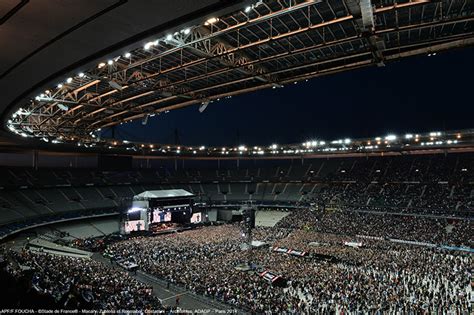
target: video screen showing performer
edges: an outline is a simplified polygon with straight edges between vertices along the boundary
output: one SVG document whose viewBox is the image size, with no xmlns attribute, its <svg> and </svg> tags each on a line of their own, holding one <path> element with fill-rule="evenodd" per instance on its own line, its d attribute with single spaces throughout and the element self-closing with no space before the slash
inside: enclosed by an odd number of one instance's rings
<svg viewBox="0 0 474 315">
<path fill-rule="evenodd" d="M 138 231 L 143 231 L 145 228 L 145 221 L 143 220 L 134 220 L 132 221 L 125 221 L 125 232 L 128 233 Z"/>
<path fill-rule="evenodd" d="M 198 223 L 202 222 L 202 215 L 199 211 L 198 213 L 194 213 L 191 217 L 191 223 Z"/>
<path fill-rule="evenodd" d="M 152 221 L 153 223 L 157 223 L 170 222 L 172 218 L 171 216 L 171 212 L 167 212 L 159 210 L 153 210 L 153 216 Z"/>
</svg>

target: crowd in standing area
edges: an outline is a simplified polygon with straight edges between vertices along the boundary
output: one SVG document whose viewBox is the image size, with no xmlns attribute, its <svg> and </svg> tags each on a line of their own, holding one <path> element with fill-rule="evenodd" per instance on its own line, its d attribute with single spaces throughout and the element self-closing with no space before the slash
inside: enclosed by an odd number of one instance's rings
<svg viewBox="0 0 474 315">
<path fill-rule="evenodd" d="M 309 229 L 324 233 L 355 236 L 360 235 L 399 239 L 414 241 L 448 245 L 462 245 L 474 248 L 474 220 L 464 219 L 450 219 L 421 216 L 385 214 L 379 214 L 366 212 L 350 211 L 322 211 L 306 208 L 306 209 L 297 209 L 277 223 L 277 227 L 303 229 Z"/>
<path fill-rule="evenodd" d="M 212 297 L 233 305 L 256 313 L 277 314 L 315 314 L 339 312 L 349 313 L 398 312 L 430 313 L 434 312 L 464 314 L 471 312 L 472 290 L 470 286 L 472 259 L 470 255 L 380 241 L 364 240 L 361 248 L 345 247 L 342 242 L 354 239 L 349 236 L 321 233 L 311 230 L 283 228 L 256 228 L 254 239 L 270 240 L 276 245 L 288 248 L 306 250 L 311 254 L 307 257 L 298 257 L 271 251 L 266 247 L 243 252 L 239 246 L 243 240 L 238 225 L 223 225 L 204 228 L 197 230 L 151 238 L 139 237 L 116 243 L 108 247 L 107 252 L 134 260 L 146 272 L 173 283 L 179 284 L 196 293 Z M 250 262 L 261 270 L 271 270 L 288 280 L 288 287 L 274 286 L 254 272 L 242 272 L 234 268 L 243 262 Z M 318 254 L 336 258 L 336 262 L 318 259 Z"/>
<path fill-rule="evenodd" d="M 407 313 L 472 314 L 473 289 L 471 284 L 473 260 L 473 254 L 391 242 L 388 237 L 412 241 L 473 247 L 473 231 L 471 221 L 368 213 L 312 210 L 308 208 L 295 210 L 285 217 L 274 227 L 258 227 L 253 230 L 253 239 L 262 241 L 271 246 L 242 250 L 244 238 L 240 224 L 229 224 L 203 227 L 183 232 L 156 236 L 141 236 L 112 242 L 105 250 L 104 254 L 135 262 L 142 271 L 183 287 L 191 291 L 257 314 L 317 314 L 336 313 L 340 314 L 381 313 L 402 314 Z M 160 310 L 164 308 L 153 294 L 150 287 L 136 280 L 123 269 L 109 267 L 102 263 L 89 259 L 52 255 L 40 252 L 3 250 L 10 263 L 7 268 L 10 274 L 18 278 L 28 276 L 34 289 L 50 297 L 65 308 L 88 308 L 98 310 L 134 309 L 141 310 Z M 287 280 L 287 286 L 274 285 L 261 276 L 261 271 L 269 270 Z M 307 252 L 307 256 L 301 257 L 273 251 L 274 246 Z M 252 265 L 252 271 L 242 271 L 235 268 L 244 264 Z M 360 243 L 360 247 L 345 246 L 344 242 Z"/>
</svg>

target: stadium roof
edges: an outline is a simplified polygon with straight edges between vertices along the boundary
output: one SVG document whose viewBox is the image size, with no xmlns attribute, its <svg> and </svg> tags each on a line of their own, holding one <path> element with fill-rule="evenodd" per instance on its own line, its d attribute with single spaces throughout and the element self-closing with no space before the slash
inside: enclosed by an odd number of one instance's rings
<svg viewBox="0 0 474 315">
<path fill-rule="evenodd" d="M 157 34 L 146 42 L 141 41 L 96 60 L 89 68 L 81 67 L 61 76 L 53 78 L 25 99 L 19 100 L 5 118 L 7 129 L 21 137 L 40 139 L 48 143 L 71 143 L 89 147 L 113 148 L 115 140 L 100 139 L 100 130 L 139 119 L 146 121 L 148 117 L 188 106 L 198 105 L 202 111 L 210 102 L 265 88 L 280 88 L 287 84 L 320 76 L 372 65 L 381 66 L 392 61 L 419 54 L 434 54 L 450 49 L 474 44 L 474 1 L 422 0 L 360 0 L 268 0 L 249 2 L 231 13 L 218 14 L 170 28 Z"/>
<path fill-rule="evenodd" d="M 93 65 L 97 59 L 115 55 L 116 52 L 147 41 L 151 36 L 155 36 L 178 26 L 189 25 L 208 18 L 209 13 L 218 14 L 225 14 L 245 5 L 246 1 L 240 0 L 204 0 L 194 1 L 184 0 L 162 1 L 135 0 L 66 1 L 34 0 L 1 0 L 0 5 L 0 41 L 2 45 L 0 52 L 0 89 L 2 93 L 0 100 L 0 113 L 2 117 L 2 129 L 8 130 L 5 125 L 13 108 L 26 105 L 27 99 L 39 91 L 43 91 L 50 84 L 56 85 L 58 78 L 87 69 Z M 8 132 L 0 135 L 3 139 L 8 138 Z M 14 137 L 17 143 L 25 139 Z"/>
</svg>

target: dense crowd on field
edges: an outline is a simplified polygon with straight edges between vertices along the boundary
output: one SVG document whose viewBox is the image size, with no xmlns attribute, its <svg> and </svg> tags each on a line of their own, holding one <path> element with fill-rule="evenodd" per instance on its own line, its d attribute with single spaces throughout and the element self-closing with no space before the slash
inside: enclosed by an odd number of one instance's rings
<svg viewBox="0 0 474 315">
<path fill-rule="evenodd" d="M 115 241 L 108 245 L 104 254 L 136 263 L 142 271 L 196 293 L 257 314 L 390 313 L 439 313 L 468 314 L 474 311 L 471 304 L 474 298 L 472 283 L 473 253 L 395 243 L 388 238 L 455 246 L 474 247 L 473 221 L 357 212 L 327 211 L 300 209 L 291 212 L 274 227 L 258 227 L 253 230 L 253 238 L 269 245 L 249 250 L 241 249 L 245 238 L 242 225 L 236 224 L 208 226 L 188 231 L 151 237 L 143 236 Z M 32 270 L 28 274 L 34 289 L 51 297 L 66 308 L 84 307 L 94 309 L 163 309 L 160 301 L 153 296 L 151 288 L 135 279 L 132 275 L 117 267 L 110 267 L 94 260 L 59 256 L 23 250 L 18 252 L 6 251 L 9 261 L 8 271 L 15 277 L 25 276 L 25 268 Z M 267 270 L 286 279 L 284 286 L 272 284 L 260 275 Z M 274 251 L 275 246 L 306 252 L 306 256 L 300 257 Z M 361 247 L 346 246 L 344 242 L 361 243 Z M 252 266 L 250 271 L 237 270 L 244 265 Z"/>
<path fill-rule="evenodd" d="M 271 228 L 256 228 L 253 239 L 266 241 L 276 246 L 307 251 L 310 256 L 298 257 L 272 251 L 268 248 L 255 248 L 250 251 L 242 251 L 240 245 L 243 240 L 239 225 L 224 225 L 204 228 L 187 232 L 151 238 L 139 237 L 113 244 L 107 250 L 108 254 L 118 255 L 134 261 L 146 272 L 173 283 L 184 286 L 190 290 L 256 313 L 279 314 L 310 314 L 339 312 L 350 313 L 371 313 L 376 311 L 405 313 L 410 312 L 440 312 L 468 313 L 472 311 L 470 301 L 473 297 L 470 285 L 472 262 L 472 256 L 459 252 L 451 252 L 415 246 L 402 245 L 380 240 L 369 240 L 333 234 L 321 233 L 311 229 Z M 272 285 L 258 274 L 265 270 L 270 270 L 288 280 L 286 288 Z M 235 267 L 250 262 L 257 269 L 252 272 L 238 271 Z M 342 242 L 354 240 L 363 242 L 363 247 L 357 248 L 345 246 Z M 331 261 L 317 257 L 332 257 Z"/>
<path fill-rule="evenodd" d="M 474 221 L 465 219 L 448 219 L 440 217 L 417 216 L 409 215 L 377 214 L 368 212 L 346 211 L 342 212 L 337 210 L 333 212 L 313 210 L 309 209 L 298 209 L 278 222 L 277 226 L 286 228 L 309 229 L 324 233 L 355 236 L 358 235 L 398 239 L 446 245 L 468 246 L 474 249 Z"/>
</svg>

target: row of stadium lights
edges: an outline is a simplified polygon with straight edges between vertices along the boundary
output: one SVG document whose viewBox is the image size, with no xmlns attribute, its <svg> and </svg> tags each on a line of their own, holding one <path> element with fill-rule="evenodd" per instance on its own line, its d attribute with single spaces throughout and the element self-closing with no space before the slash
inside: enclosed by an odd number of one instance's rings
<svg viewBox="0 0 474 315">
<path fill-rule="evenodd" d="M 236 154 L 262 155 L 266 153 L 275 154 L 293 154 L 310 153 L 319 151 L 323 152 L 346 151 L 356 149 L 378 149 L 380 145 L 386 145 L 386 147 L 390 147 L 392 143 L 399 139 L 396 135 L 388 135 L 385 137 L 375 137 L 375 142 L 368 140 L 366 145 L 362 144 L 356 147 L 348 146 L 353 142 L 349 138 L 331 141 L 330 144 L 335 145 L 342 145 L 342 147 L 326 147 L 326 141 L 308 141 L 302 144 L 303 148 L 299 149 L 286 149 L 276 144 L 266 147 L 253 146 L 249 148 L 244 145 L 231 148 L 224 147 L 220 148 L 207 148 L 207 153 L 221 154 L 222 155 Z M 156 150 L 154 144 L 142 144 L 138 146 L 143 150 L 149 148 L 152 152 L 171 153 L 180 154 L 183 150 L 187 153 L 197 154 L 198 151 L 202 152 L 206 150 L 206 146 L 194 147 L 176 147 L 166 146 Z M 429 137 L 430 141 L 419 143 L 423 146 L 447 144 L 456 144 L 461 137 L 460 133 L 456 134 L 456 139 L 452 140 L 436 140 L 436 138 L 442 136 L 441 132 L 430 132 Z M 413 139 L 418 143 L 421 137 L 420 135 L 405 134 L 405 140 Z M 120 144 L 118 141 L 114 141 L 110 147 L 111 149 Z M 122 143 L 129 144 L 129 141 L 124 140 Z M 128 147 L 127 150 L 132 150 L 133 148 Z M 405 144 L 407 147 L 409 144 Z"/>
<path fill-rule="evenodd" d="M 179 33 L 186 35 L 190 34 L 192 28 L 185 28 L 179 32 L 175 32 L 172 36 L 172 34 L 165 35 L 164 39 L 158 39 L 154 41 L 147 42 L 142 48 L 146 51 L 150 50 L 153 46 L 157 46 L 161 41 L 168 41 L 168 42 L 173 40 L 175 36 L 179 35 Z M 207 26 L 216 23 L 220 19 L 214 17 L 205 21 L 203 24 Z M 119 56 L 112 60 L 108 60 L 107 64 L 111 66 L 114 62 L 114 60 L 118 61 L 121 56 Z M 124 54 L 124 58 L 131 58 L 131 53 L 128 52 Z M 97 65 L 99 69 L 106 65 L 103 61 Z M 131 122 L 131 120 L 123 122 L 119 123 L 121 124 Z M 148 147 L 153 149 L 153 145 L 149 144 Z M 92 137 L 95 138 L 96 136 L 91 132 Z M 177 149 L 176 153 L 180 153 L 180 149 Z M 150 117 L 156 116 L 155 114 L 151 114 Z M 168 152 L 163 149 L 162 151 L 163 153 Z M 142 144 L 141 147 L 143 148 L 146 146 Z M 196 150 L 193 150 L 193 153 L 196 154 Z M 169 111 L 165 111 L 164 113 L 169 113 Z M 101 131 L 100 127 L 97 132 Z M 109 148 L 113 148 L 110 145 Z M 116 143 L 113 144 L 116 145 Z M 126 148 L 129 149 L 131 148 Z"/>
<path fill-rule="evenodd" d="M 164 38 L 153 41 L 148 42 L 142 47 L 146 51 L 153 47 L 158 45 L 160 41 L 172 41 L 175 37 L 181 33 L 187 35 L 191 33 L 191 28 L 186 28 L 182 30 L 173 34 L 167 34 Z M 121 55 L 107 61 L 107 63 L 101 61 L 97 66 L 99 69 L 104 67 L 107 65 L 111 66 L 121 58 Z M 211 17 L 204 22 L 204 25 L 207 26 L 211 25 L 219 21 L 219 18 L 215 17 Z M 57 88 L 59 89 L 63 88 L 65 83 L 67 84 L 71 84 L 75 78 L 69 76 L 64 83 L 57 84 Z M 253 9 L 264 3 L 260 0 L 254 5 L 246 7 L 244 11 L 248 13 Z M 123 57 L 130 60 L 132 56 L 131 52 L 126 52 Z M 76 77 L 81 79 L 87 75 L 83 72 L 80 72 Z M 46 96 L 43 94 L 41 94 L 35 97 L 36 100 L 40 100 Z M 51 92 L 46 89 L 45 94 L 49 94 Z"/>
<path fill-rule="evenodd" d="M 283 154 L 293 153 L 297 154 L 301 153 L 314 152 L 314 150 L 309 148 L 318 146 L 318 141 L 313 140 L 303 143 L 304 149 L 298 150 L 284 150 L 280 152 L 278 149 L 278 145 L 274 144 L 269 147 L 271 154 L 285 153 Z M 158 45 L 160 41 L 171 41 L 180 33 L 187 35 L 191 32 L 191 28 L 185 28 L 179 32 L 175 32 L 174 35 L 168 34 L 163 38 L 148 42 L 144 45 L 143 49 L 147 51 L 154 46 Z M 227 155 L 233 151 L 242 154 L 246 152 L 261 155 L 265 153 L 264 149 L 256 147 L 251 151 L 244 146 L 239 146 L 238 148 L 228 149 L 222 148 L 221 155 Z M 440 132 L 432 132 L 430 135 L 430 142 L 422 142 L 421 145 L 425 145 L 442 144 L 442 141 L 434 141 L 433 137 L 442 135 Z M 100 69 L 107 65 L 111 66 L 123 56 L 118 56 L 105 62 L 100 62 L 97 67 Z M 8 128 L 12 131 L 24 137 L 30 137 L 23 131 L 19 131 L 13 126 L 11 118 L 8 122 Z M 382 138 L 379 137 L 375 138 L 377 145 L 372 145 L 371 141 L 367 141 L 367 146 L 363 147 L 366 149 L 378 148 L 378 145 L 382 144 Z M 243 10 L 247 14 L 264 2 L 260 0 L 255 4 L 247 7 Z M 389 142 L 397 140 L 397 135 L 389 135 L 385 137 L 384 145 L 390 146 Z M 348 138 L 344 139 L 332 141 L 331 144 L 340 144 L 349 145 L 352 141 Z M 75 78 L 69 76 L 65 82 L 57 84 L 57 89 L 62 89 L 65 84 L 71 84 Z M 35 97 L 38 102 L 46 97 L 51 97 L 51 91 L 47 90 L 42 94 Z M 205 21 L 204 25 L 209 26 L 219 21 L 219 18 L 213 17 Z M 24 115 L 29 113 L 21 108 L 11 116 L 15 118 L 19 115 Z M 341 148 L 325 148 L 321 151 L 350 150 L 345 146 Z M 76 78 L 82 79 L 87 76 L 83 71 L 77 74 Z M 57 139 L 53 139 L 51 143 L 61 143 L 63 139 L 60 137 Z M 128 52 L 123 55 L 124 58 L 131 59 L 132 54 Z M 107 147 L 111 149 L 119 143 L 115 141 Z M 457 143 L 457 140 L 447 140 L 446 144 Z M 407 134 L 404 139 L 409 139 L 413 138 L 413 134 Z M 162 153 L 169 153 L 171 148 L 168 145 L 168 150 L 162 149 Z M 187 149 L 194 154 L 198 152 L 191 147 Z M 419 135 L 414 135 L 415 142 L 419 142 Z M 319 146 L 323 146 L 327 143 L 324 141 L 319 141 Z M 43 137 L 41 140 L 49 143 L 49 138 Z M 179 146 L 175 152 L 180 155 L 181 151 Z M 154 146 L 152 143 L 147 146 L 152 150 Z M 273 89 L 284 86 L 273 85 Z M 205 147 L 201 146 L 198 151 L 203 151 Z M 96 138 L 95 134 L 91 131 L 92 138 Z M 427 56 L 435 56 L 437 53 L 432 53 Z M 140 147 L 144 149 L 147 145 L 142 144 Z M 460 139 L 460 133 L 456 137 Z M 126 139 L 123 143 L 129 143 Z M 95 146 L 94 142 L 89 146 Z M 81 146 L 81 142 L 76 145 Z M 97 132 L 101 131 L 100 127 Z"/>
<path fill-rule="evenodd" d="M 168 42 L 173 40 L 179 33 L 186 35 L 190 34 L 192 28 L 186 28 L 173 34 L 168 34 L 163 38 L 148 42 L 142 47 L 146 51 L 150 50 L 153 46 L 157 46 L 162 41 Z M 30 136 L 22 130 L 17 130 L 11 121 L 19 115 L 30 114 L 21 108 L 17 112 L 13 113 L 12 118 L 8 122 L 8 126 L 9 130 L 23 137 L 27 137 L 34 136 L 32 131 Z M 83 79 L 87 77 L 86 73 L 80 72 L 74 77 L 69 77 L 63 82 L 58 83 L 56 87 L 58 91 L 62 89 L 66 86 L 73 83 L 75 79 Z M 106 66 L 106 65 L 113 66 L 114 63 L 119 61 L 122 56 L 118 56 L 103 62 L 98 63 L 97 68 L 100 69 Z M 33 98 L 37 101 L 40 101 L 44 99 L 51 100 L 51 90 L 46 90 L 45 92 Z M 243 11 L 248 14 L 252 10 L 260 5 L 264 2 L 260 0 L 253 5 L 247 6 Z M 219 21 L 219 18 L 215 17 L 211 17 L 204 22 L 205 27 L 211 25 Z M 130 61 L 133 55 L 129 52 L 125 52 L 123 56 Z M 63 139 L 57 138 L 59 139 L 52 140 L 51 143 L 61 143 Z M 48 143 L 50 141 L 48 138 L 44 137 L 40 139 Z M 66 111 L 70 108 L 63 105 L 61 108 Z M 91 133 L 92 137 L 97 137 Z M 82 146 L 79 142 L 77 146 Z M 170 112 L 168 110 L 164 113 Z M 110 145 L 109 148 L 113 148 Z"/>
<path fill-rule="evenodd" d="M 170 41 L 174 39 L 174 36 L 176 36 L 180 33 L 187 35 L 191 32 L 191 28 L 185 28 L 179 32 L 175 32 L 174 35 L 170 34 L 161 39 L 146 43 L 143 48 L 144 50 L 148 50 L 152 47 L 158 45 L 160 41 Z M 12 119 L 9 120 L 8 121 L 8 126 L 9 130 L 23 137 L 28 137 L 31 136 L 22 131 L 15 128 L 12 121 L 14 119 L 19 115 L 23 115 L 30 114 L 20 107 L 16 112 L 12 114 Z M 80 72 L 74 77 L 69 77 L 63 82 L 58 83 L 55 87 L 59 90 L 63 89 L 67 85 L 73 83 L 75 79 L 83 79 L 87 77 L 86 73 Z M 107 65 L 112 66 L 114 63 L 119 61 L 122 57 L 121 55 L 110 59 L 106 62 L 102 62 L 98 63 L 97 68 L 101 69 Z M 45 92 L 38 95 L 33 98 L 37 101 L 40 101 L 44 99 L 51 99 L 51 90 L 46 90 Z M 203 25 L 210 25 L 215 23 L 220 20 L 214 17 L 205 21 Z M 130 61 L 132 57 L 131 52 L 127 52 L 122 56 Z M 60 143 L 62 139 L 59 139 L 55 141 L 53 139 L 52 143 Z M 43 136 L 42 140 L 49 143 L 49 139 Z"/>
<path fill-rule="evenodd" d="M 186 28 L 182 30 L 173 34 L 168 34 L 163 38 L 148 42 L 142 47 L 146 51 L 157 45 L 162 41 L 172 41 L 175 37 L 181 33 L 187 35 L 191 33 L 191 28 Z M 112 66 L 116 62 L 122 57 L 121 55 L 107 61 L 107 63 L 101 61 L 97 66 L 99 69 L 104 67 L 107 65 Z M 211 17 L 204 22 L 204 25 L 207 26 L 211 25 L 219 21 L 219 18 L 215 17 Z M 244 9 L 245 12 L 248 13 L 253 9 L 264 3 L 260 0 L 256 4 L 249 6 Z M 126 52 L 123 57 L 127 59 L 131 59 L 132 55 L 130 52 Z M 71 77 L 68 77 L 65 82 L 67 84 L 71 84 L 75 78 Z M 87 75 L 83 72 L 80 72 L 76 77 L 81 79 Z M 37 96 L 35 98 L 37 101 L 46 96 L 43 94 L 41 94 Z M 60 89 L 64 87 L 64 83 L 57 84 L 57 88 Z M 48 89 L 45 93 L 46 94 L 50 93 Z"/>
</svg>

